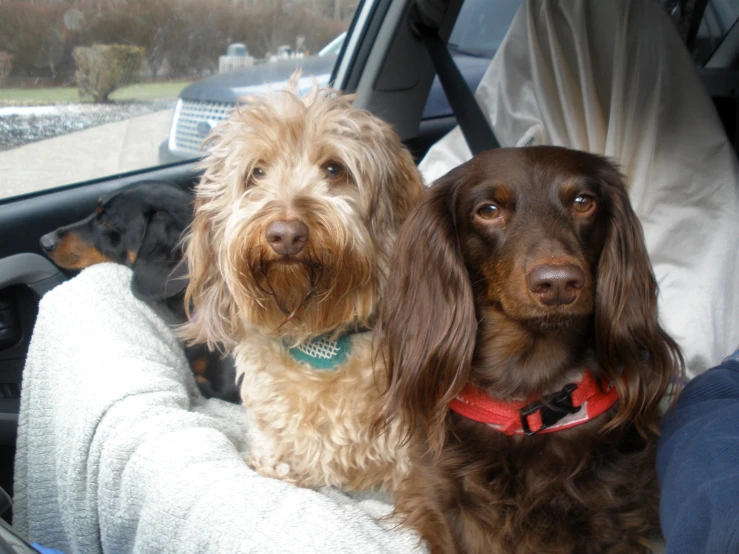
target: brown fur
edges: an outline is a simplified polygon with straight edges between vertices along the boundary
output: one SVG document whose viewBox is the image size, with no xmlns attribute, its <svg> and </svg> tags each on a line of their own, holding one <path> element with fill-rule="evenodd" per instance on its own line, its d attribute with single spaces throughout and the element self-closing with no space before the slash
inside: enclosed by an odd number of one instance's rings
<svg viewBox="0 0 739 554">
<path fill-rule="evenodd" d="M 56 263 L 62 267 L 70 269 L 82 269 L 100 263 L 115 261 L 105 255 L 92 245 L 85 243 L 76 233 L 68 233 L 58 244 L 54 251 L 50 252 L 49 255 L 52 259 Z"/>
<path fill-rule="evenodd" d="M 385 285 L 389 257 L 398 229 L 424 190 L 412 158 L 390 126 L 365 111 L 353 108 L 348 98 L 326 88 L 299 98 L 295 78 L 287 90 L 246 99 L 223 126 L 214 131 L 203 177 L 197 187 L 194 223 L 187 237 L 186 255 L 190 279 L 185 298 L 193 316 L 182 332 L 191 340 L 233 348 L 242 385 L 242 398 L 251 422 L 251 465 L 262 474 L 309 486 L 333 485 L 356 489 L 394 483 L 396 468 L 405 468 L 398 433 L 391 429 L 383 436 L 369 437 L 370 426 L 381 411 L 384 374 L 375 375 L 372 369 L 373 352 L 370 333 L 354 333 L 350 359 L 334 372 L 321 372 L 299 363 L 288 354 L 287 347 L 327 334 L 373 327 Z M 299 253 L 280 254 L 270 246 L 267 230 L 276 222 L 299 222 L 310 231 Z"/>
<path fill-rule="evenodd" d="M 397 492 L 397 511 L 429 542 L 433 553 L 628 553 L 648 551 L 651 540 L 658 535 L 658 488 L 654 466 L 659 419 L 658 404 L 672 380 L 679 380 L 684 366 L 677 344 L 659 326 L 656 297 L 657 289 L 639 224 L 619 172 L 599 156 L 553 147 L 487 151 L 449 173 L 432 186 L 401 232 L 391 267 L 382 321 L 389 384 L 388 413 L 406 424 L 406 432 L 413 444 L 411 474 Z M 620 401 L 608 412 L 584 424 L 550 434 L 511 436 L 447 410 L 448 404 L 468 381 L 501 401 L 529 400 L 559 390 L 587 369 L 616 385 Z M 526 283 L 532 269 L 545 264 L 577 266 L 584 276 L 572 303 L 547 305 Z M 482 218 L 492 210 L 498 217 Z"/>
</svg>

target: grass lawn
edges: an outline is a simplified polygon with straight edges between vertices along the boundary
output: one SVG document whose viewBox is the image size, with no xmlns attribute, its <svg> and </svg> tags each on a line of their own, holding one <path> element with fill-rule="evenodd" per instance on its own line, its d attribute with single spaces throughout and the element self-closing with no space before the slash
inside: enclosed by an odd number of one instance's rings
<svg viewBox="0 0 739 554">
<path fill-rule="evenodd" d="M 41 104 L 74 103 L 80 102 L 77 87 L 33 88 L 0 88 L 0 104 Z M 111 94 L 111 100 L 115 101 L 176 99 L 179 93 L 190 81 L 137 84 L 120 89 Z"/>
</svg>

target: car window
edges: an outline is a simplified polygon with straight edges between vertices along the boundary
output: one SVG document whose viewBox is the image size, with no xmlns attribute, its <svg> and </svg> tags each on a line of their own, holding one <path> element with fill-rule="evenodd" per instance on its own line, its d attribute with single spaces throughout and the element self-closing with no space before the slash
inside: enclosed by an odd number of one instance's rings
<svg viewBox="0 0 739 554">
<path fill-rule="evenodd" d="M 716 50 L 725 36 L 736 23 L 739 16 L 739 2 L 735 0 L 709 0 L 706 6 L 704 14 L 697 32 L 693 53 L 694 60 L 698 66 L 704 65 Z"/>
<path fill-rule="evenodd" d="M 470 89 L 476 90 L 493 57 L 502 43 L 522 0 L 465 0 L 449 39 L 450 51 L 456 64 Z M 736 24 L 739 13 L 739 0 L 709 0 L 700 24 L 692 53 L 698 67 L 703 66 L 713 53 L 729 31 Z M 453 114 L 437 76 L 434 80 L 423 113 L 423 119 L 429 119 L 449 117 Z M 676 0 L 660 0 L 667 13 L 672 16 L 678 26 L 681 12 L 675 8 L 675 4 L 682 5 Z"/>
<path fill-rule="evenodd" d="M 359 0 L 149 0 L 100 2 L 0 0 L 0 198 L 141 170 L 196 157 L 204 134 L 233 106 L 233 95 L 263 91 L 265 83 L 282 80 L 299 67 L 326 84 Z M 178 148 L 173 132 L 178 131 L 195 145 L 194 149 Z"/>
<path fill-rule="evenodd" d="M 523 0 L 466 0 L 463 4 L 448 42 L 450 52 L 459 70 L 471 90 L 476 90 L 490 62 L 505 36 L 520 5 Z M 439 80 L 435 77 L 421 117 L 427 120 L 450 117 L 453 113 Z"/>
<path fill-rule="evenodd" d="M 473 55 L 479 55 L 491 58 L 500 45 L 520 5 L 523 0 L 467 0 L 463 5 L 448 42 L 451 47 L 461 52 Z"/>
<path fill-rule="evenodd" d="M 318 53 L 319 56 L 328 56 L 332 55 L 337 56 L 339 54 L 346 36 L 346 33 L 342 33 L 322 49 Z"/>
</svg>

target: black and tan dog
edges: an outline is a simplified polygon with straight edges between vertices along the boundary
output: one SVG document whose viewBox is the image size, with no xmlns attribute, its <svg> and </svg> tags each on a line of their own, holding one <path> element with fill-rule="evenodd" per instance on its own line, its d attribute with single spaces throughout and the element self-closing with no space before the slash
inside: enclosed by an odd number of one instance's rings
<svg viewBox="0 0 739 554">
<path fill-rule="evenodd" d="M 187 193 L 172 184 L 159 181 L 143 181 L 100 198 L 96 210 L 86 218 L 42 236 L 40 242 L 43 251 L 58 265 L 67 269 L 82 269 L 98 263 L 109 262 L 122 264 L 133 269 L 131 288 L 135 297 L 146 302 L 171 325 L 178 325 L 185 322 L 184 291 L 187 285 L 186 267 L 182 265 L 181 235 L 192 220 L 191 199 Z M 186 347 L 186 353 L 202 393 L 207 397 L 215 397 L 234 402 L 241 401 L 236 387 L 234 366 L 230 358 L 222 360 L 218 354 L 209 352 L 204 345 Z"/>
</svg>

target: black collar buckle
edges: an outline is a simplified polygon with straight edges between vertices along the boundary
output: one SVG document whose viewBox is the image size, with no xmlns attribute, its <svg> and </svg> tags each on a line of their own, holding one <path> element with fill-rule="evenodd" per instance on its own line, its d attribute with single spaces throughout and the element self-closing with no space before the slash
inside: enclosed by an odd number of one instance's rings
<svg viewBox="0 0 739 554">
<path fill-rule="evenodd" d="M 574 407 L 572 403 L 572 393 L 577 389 L 577 385 L 570 383 L 561 390 L 553 394 L 545 396 L 525 406 L 519 410 L 523 431 L 528 437 L 555 424 L 566 416 L 580 411 L 580 407 Z M 532 430 L 529 424 L 528 417 L 540 410 L 542 424 L 540 428 Z"/>
</svg>

